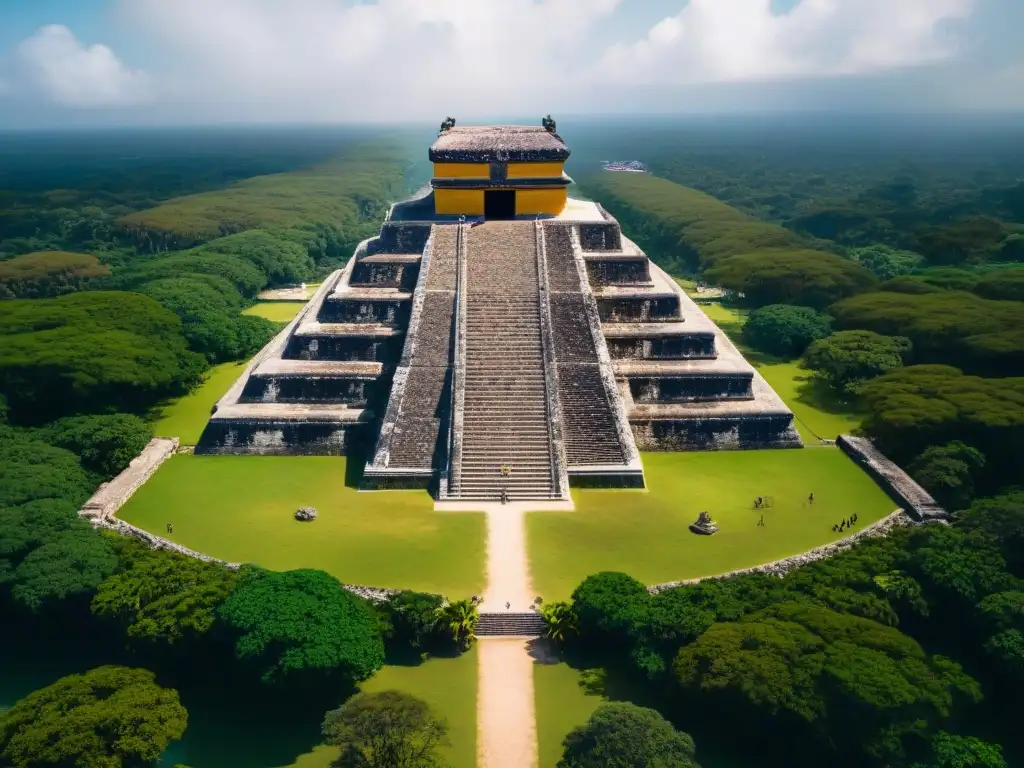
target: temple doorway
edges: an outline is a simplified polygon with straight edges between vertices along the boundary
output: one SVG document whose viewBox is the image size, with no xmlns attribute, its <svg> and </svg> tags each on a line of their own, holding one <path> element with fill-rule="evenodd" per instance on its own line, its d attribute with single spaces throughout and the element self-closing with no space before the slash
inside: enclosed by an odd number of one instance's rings
<svg viewBox="0 0 1024 768">
<path fill-rule="evenodd" d="M 484 213 L 486 219 L 495 220 L 509 220 L 515 218 L 516 210 L 516 195 L 515 190 L 484 190 Z"/>
</svg>

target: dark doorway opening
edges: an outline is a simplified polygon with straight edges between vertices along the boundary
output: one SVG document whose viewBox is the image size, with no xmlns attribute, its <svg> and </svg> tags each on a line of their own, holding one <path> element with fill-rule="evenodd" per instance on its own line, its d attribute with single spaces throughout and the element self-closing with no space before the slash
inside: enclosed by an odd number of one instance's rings
<svg viewBox="0 0 1024 768">
<path fill-rule="evenodd" d="M 485 190 L 484 197 L 485 219 L 506 220 L 515 219 L 516 205 L 515 190 Z"/>
</svg>

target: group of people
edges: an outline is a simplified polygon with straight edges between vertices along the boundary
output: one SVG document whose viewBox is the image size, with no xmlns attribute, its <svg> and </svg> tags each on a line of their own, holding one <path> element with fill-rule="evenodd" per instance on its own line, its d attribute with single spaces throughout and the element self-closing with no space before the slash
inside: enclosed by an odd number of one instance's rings
<svg viewBox="0 0 1024 768">
<path fill-rule="evenodd" d="M 855 513 L 849 517 L 843 520 L 838 524 L 834 524 L 832 527 L 833 532 L 843 532 L 847 528 L 852 528 L 857 521 L 858 517 L 857 513 Z"/>
</svg>

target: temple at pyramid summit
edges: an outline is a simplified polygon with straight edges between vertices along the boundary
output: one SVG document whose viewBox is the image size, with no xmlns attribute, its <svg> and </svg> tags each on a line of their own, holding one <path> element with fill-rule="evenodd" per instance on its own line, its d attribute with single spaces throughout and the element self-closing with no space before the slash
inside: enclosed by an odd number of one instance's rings
<svg viewBox="0 0 1024 768">
<path fill-rule="evenodd" d="M 600 204 L 572 199 L 564 166 L 570 152 L 550 117 L 539 126 L 459 126 L 449 117 L 428 153 L 434 169 L 431 184 L 413 197 L 392 206 L 377 236 L 361 243 L 345 267 L 330 276 L 292 322 L 256 356 L 214 410 L 195 452 L 209 454 L 346 454 L 367 459 L 361 480 L 365 489 L 427 487 L 439 501 L 569 501 L 569 485 L 643 487 L 642 451 L 711 450 L 802 446 L 790 410 L 699 307 L 623 233 L 617 221 Z"/>
</svg>

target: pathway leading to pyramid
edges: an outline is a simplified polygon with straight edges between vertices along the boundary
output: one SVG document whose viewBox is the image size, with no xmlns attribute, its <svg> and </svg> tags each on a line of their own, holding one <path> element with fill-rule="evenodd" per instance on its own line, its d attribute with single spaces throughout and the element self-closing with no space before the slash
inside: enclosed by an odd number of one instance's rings
<svg viewBox="0 0 1024 768">
<path fill-rule="evenodd" d="M 533 676 L 533 659 L 528 652 L 527 639 L 512 637 L 482 638 L 478 643 L 477 768 L 534 768 L 538 765 Z"/>
<path fill-rule="evenodd" d="M 478 685 L 477 718 L 478 768 L 534 768 L 537 764 L 537 750 L 533 679 L 533 660 L 529 653 L 526 637 L 482 636 L 478 640 Z M 480 612 L 504 615 L 528 613 L 533 599 L 525 536 L 525 514 L 530 505 L 525 503 L 482 503 L 481 507 L 487 518 L 487 583 Z"/>
</svg>

